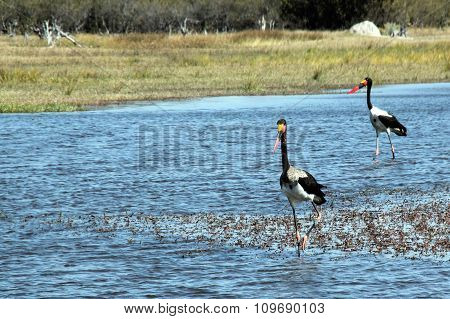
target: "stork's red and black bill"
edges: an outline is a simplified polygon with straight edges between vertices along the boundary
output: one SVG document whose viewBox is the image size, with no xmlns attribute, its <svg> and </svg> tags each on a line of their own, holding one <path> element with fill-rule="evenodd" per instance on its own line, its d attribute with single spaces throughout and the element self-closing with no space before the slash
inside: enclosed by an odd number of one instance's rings
<svg viewBox="0 0 450 319">
<path fill-rule="evenodd" d="M 277 131 L 278 131 L 277 136 L 277 138 L 274 146 L 273 153 L 277 150 L 279 143 L 281 139 L 282 134 L 284 133 L 286 129 L 285 125 L 281 124 L 278 124 Z"/>
<path fill-rule="evenodd" d="M 360 84 L 356 85 L 354 88 L 347 92 L 347 94 L 351 94 L 354 93 L 360 89 L 367 85 L 367 80 L 363 80 Z"/>
</svg>

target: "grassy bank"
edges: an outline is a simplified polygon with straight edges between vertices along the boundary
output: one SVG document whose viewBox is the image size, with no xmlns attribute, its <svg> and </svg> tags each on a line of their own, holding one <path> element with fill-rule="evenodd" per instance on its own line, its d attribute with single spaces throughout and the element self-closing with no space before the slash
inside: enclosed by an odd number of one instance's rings
<svg viewBox="0 0 450 319">
<path fill-rule="evenodd" d="M 75 37 L 85 46 L 79 49 L 62 40 L 57 47 L 48 48 L 42 40 L 32 36 L 27 42 L 23 37 L 0 37 L 0 112 L 24 112 L 78 110 L 90 105 L 101 105 L 117 101 L 165 99 L 221 95 L 284 94 L 315 92 L 328 88 L 349 87 L 367 75 L 371 76 L 377 84 L 415 82 L 450 81 L 450 30 L 409 30 L 410 39 L 375 38 L 355 36 L 345 32 L 291 32 L 285 31 L 263 32 L 251 31 L 238 33 L 182 36 L 178 35 L 146 34 L 116 35 L 108 36 L 80 34 Z"/>
</svg>

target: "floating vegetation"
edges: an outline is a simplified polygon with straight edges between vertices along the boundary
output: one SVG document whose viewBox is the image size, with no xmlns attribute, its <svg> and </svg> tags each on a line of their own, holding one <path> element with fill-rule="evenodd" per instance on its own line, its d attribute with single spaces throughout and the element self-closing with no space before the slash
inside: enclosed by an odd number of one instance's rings
<svg viewBox="0 0 450 319">
<path fill-rule="evenodd" d="M 120 214 L 90 214 L 73 217 L 60 214 L 48 214 L 36 216 L 26 216 L 19 222 L 23 228 L 32 229 L 36 234 L 44 232 L 65 230 L 82 233 L 86 232 L 100 236 L 121 236 L 128 245 L 138 244 L 146 238 L 169 244 L 199 244 L 214 247 L 227 247 L 259 249 L 280 253 L 286 249 L 295 249 L 293 217 L 289 213 L 265 215 L 249 214 L 244 213 L 238 214 L 203 213 L 183 214 L 161 213 L 157 214 L 137 213 L 122 213 Z M 380 253 L 409 258 L 418 258 L 432 256 L 448 260 L 450 249 L 449 233 L 450 225 L 450 215 L 449 204 L 446 199 L 434 199 L 428 202 L 411 205 L 407 203 L 379 210 L 358 209 L 330 208 L 324 210 L 323 219 L 312 233 L 308 249 L 319 249 L 325 251 L 334 250 L 346 252 Z M 312 222 L 308 216 L 299 219 L 303 232 Z"/>
<path fill-rule="evenodd" d="M 0 211 L 0 220 L 6 220 L 8 217 L 3 211 Z"/>
</svg>

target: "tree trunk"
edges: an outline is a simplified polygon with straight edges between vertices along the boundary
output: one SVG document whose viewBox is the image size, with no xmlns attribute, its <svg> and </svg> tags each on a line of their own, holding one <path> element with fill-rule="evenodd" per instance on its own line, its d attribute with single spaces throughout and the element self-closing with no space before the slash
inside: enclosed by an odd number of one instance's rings
<svg viewBox="0 0 450 319">
<path fill-rule="evenodd" d="M 261 19 L 258 21 L 261 29 L 263 31 L 265 31 L 266 27 L 266 21 L 264 15 L 262 15 Z"/>
</svg>

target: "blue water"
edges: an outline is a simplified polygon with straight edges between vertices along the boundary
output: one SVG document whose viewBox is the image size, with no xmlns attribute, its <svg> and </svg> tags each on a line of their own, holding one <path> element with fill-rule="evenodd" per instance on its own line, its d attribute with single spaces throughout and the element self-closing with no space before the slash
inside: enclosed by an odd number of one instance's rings
<svg viewBox="0 0 450 319">
<path fill-rule="evenodd" d="M 349 204 L 339 200 L 341 195 L 352 197 L 365 191 L 380 197 L 379 204 L 383 208 L 383 198 L 393 191 L 408 190 L 403 200 L 413 202 L 418 196 L 449 185 L 450 83 L 374 87 L 372 100 L 375 105 L 392 112 L 408 129 L 408 137 L 393 137 L 397 158 L 392 162 L 387 136 L 381 135 L 381 155 L 374 161 L 375 133 L 369 122 L 364 90 L 356 95 L 337 94 L 285 96 L 222 97 L 177 101 L 137 103 L 84 112 L 0 115 L 0 231 L 3 243 L 0 247 L 0 298 L 94 297 L 117 298 L 222 298 L 371 297 L 449 297 L 449 262 L 433 258 L 413 259 L 359 251 L 350 253 L 315 250 L 312 245 L 300 259 L 296 257 L 294 248 L 274 255 L 264 250 L 168 240 L 161 240 L 152 232 L 118 226 L 115 232 L 99 232 L 98 228 L 87 226 L 90 217 L 134 215 L 169 216 L 183 214 L 199 214 L 290 215 L 286 200 L 279 190 L 280 154 L 272 154 L 277 120 L 283 116 L 288 122 L 288 149 L 291 163 L 307 170 L 333 194 L 333 205 L 355 209 L 363 205 L 356 199 Z M 75 227 L 64 224 L 68 219 L 75 220 Z M 448 192 L 440 195 L 448 200 Z"/>
</svg>

